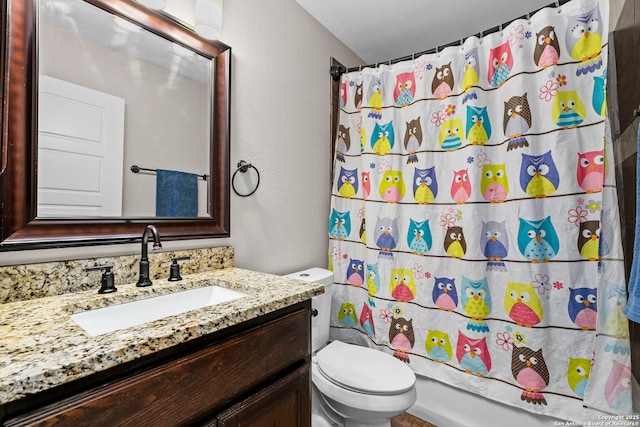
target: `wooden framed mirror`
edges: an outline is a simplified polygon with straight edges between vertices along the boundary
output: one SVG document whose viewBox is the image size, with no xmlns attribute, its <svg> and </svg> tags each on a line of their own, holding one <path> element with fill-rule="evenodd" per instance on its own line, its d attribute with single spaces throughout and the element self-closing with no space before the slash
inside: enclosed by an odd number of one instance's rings
<svg viewBox="0 0 640 427">
<path fill-rule="evenodd" d="M 144 227 L 152 222 L 165 240 L 229 237 L 229 114 L 231 49 L 222 43 L 203 39 L 178 21 L 163 13 L 150 10 L 131 0 L 2 0 L 2 27 L 6 29 L 1 47 L 2 95 L 0 178 L 0 250 L 11 250 L 130 242 L 140 238 Z M 82 85 L 112 93 L 120 91 L 124 106 L 124 155 L 116 160 L 122 180 L 114 185 L 125 190 L 116 198 L 139 207 L 95 213 L 73 207 L 63 211 L 47 210 L 41 201 L 63 197 L 47 195 L 42 188 L 58 174 L 72 170 L 107 170 L 106 163 L 81 163 L 78 167 L 71 166 L 42 151 L 44 138 L 39 123 L 51 122 L 55 128 L 72 123 L 86 124 L 90 121 L 81 114 L 70 115 L 76 119 L 43 120 L 48 102 L 42 89 L 52 78 Z M 199 215 L 186 217 L 157 216 L 141 207 L 152 205 L 156 182 L 153 173 L 135 174 L 129 169 L 135 164 L 143 168 L 188 170 L 195 161 L 183 158 L 192 148 L 184 148 L 194 138 L 178 126 L 198 128 L 199 135 L 204 135 L 203 151 L 195 156 L 209 160 L 194 166 L 193 172 L 208 179 L 199 195 Z M 154 64 L 141 63 L 139 58 L 122 57 L 119 47 L 101 45 L 89 53 L 83 50 L 85 45 L 100 44 L 98 14 L 106 22 L 115 21 L 115 33 L 107 37 L 122 46 L 136 47 L 137 33 L 144 33 L 144 38 L 159 39 L 160 47 L 145 44 L 132 56 L 155 56 Z M 175 94 L 187 92 L 174 87 L 182 70 L 198 70 L 196 63 L 202 64 L 192 80 L 202 80 L 203 88 L 190 92 L 205 94 L 194 109 L 205 120 L 197 123 L 192 112 L 187 113 L 186 103 L 195 101 L 195 94 L 178 99 Z M 165 82 L 152 87 L 149 95 L 131 94 L 135 87 L 157 84 L 148 69 L 166 68 Z M 136 73 L 123 78 L 101 61 L 107 57 Z M 47 42 L 59 35 L 77 44 L 51 54 L 51 48 L 60 44 Z M 111 79 L 130 83 L 129 87 L 112 89 L 104 82 L 112 75 L 119 76 Z M 93 181 L 82 174 L 71 175 L 66 181 L 89 185 Z M 60 64 L 69 63 L 73 76 L 60 79 Z M 86 60 L 98 50 L 104 52 L 96 63 Z M 96 78 L 87 77 L 84 68 L 98 70 Z M 173 133 L 170 142 L 159 142 L 160 135 Z M 89 12 L 90 18 L 75 14 L 76 7 Z M 82 35 L 82 26 L 93 32 L 89 40 Z M 148 186 L 132 193 L 133 189 L 144 180 Z M 110 187 L 108 177 L 106 183 L 94 184 L 97 189 Z M 149 109 L 156 104 L 161 104 L 162 113 Z M 176 122 L 166 129 L 160 127 L 174 118 Z M 165 150 L 168 154 L 165 159 L 153 157 Z M 65 52 L 71 52 L 80 56 L 65 58 Z M 147 123 L 141 128 L 132 127 L 139 122 Z M 101 134 L 88 126 L 90 134 Z M 164 94 L 165 98 L 156 99 L 156 93 Z M 177 121 L 180 115 L 185 117 L 180 125 Z M 144 144 L 131 149 L 133 143 Z"/>
</svg>

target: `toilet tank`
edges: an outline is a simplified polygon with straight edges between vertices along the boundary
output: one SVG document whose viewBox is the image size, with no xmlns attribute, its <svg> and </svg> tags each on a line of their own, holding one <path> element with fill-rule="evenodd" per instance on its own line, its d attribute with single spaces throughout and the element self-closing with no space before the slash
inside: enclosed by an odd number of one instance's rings
<svg viewBox="0 0 640 427">
<path fill-rule="evenodd" d="M 311 320 L 312 332 L 312 352 L 315 352 L 326 345 L 329 339 L 331 307 L 333 288 L 333 272 L 322 268 L 312 268 L 305 270 L 289 274 L 285 277 L 324 284 L 324 293 L 312 298 L 312 309 L 318 314 L 313 316 Z"/>
</svg>

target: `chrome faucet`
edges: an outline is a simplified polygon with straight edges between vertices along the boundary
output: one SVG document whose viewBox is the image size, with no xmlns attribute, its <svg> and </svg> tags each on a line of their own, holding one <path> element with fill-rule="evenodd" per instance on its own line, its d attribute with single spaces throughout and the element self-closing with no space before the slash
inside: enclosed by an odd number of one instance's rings
<svg viewBox="0 0 640 427">
<path fill-rule="evenodd" d="M 148 243 L 149 234 L 151 234 L 154 242 L 153 247 L 154 250 L 162 247 L 160 236 L 154 225 L 147 225 L 142 236 L 142 244 L 141 257 L 139 271 L 140 272 L 138 281 L 136 285 L 138 287 L 152 286 L 152 282 L 149 277 Z"/>
</svg>

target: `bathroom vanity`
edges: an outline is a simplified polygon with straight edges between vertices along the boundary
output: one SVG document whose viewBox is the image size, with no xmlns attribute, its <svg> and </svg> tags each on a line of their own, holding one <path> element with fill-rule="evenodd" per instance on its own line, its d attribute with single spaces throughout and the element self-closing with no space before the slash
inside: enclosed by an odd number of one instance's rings
<svg viewBox="0 0 640 427">
<path fill-rule="evenodd" d="M 6 304 L 2 307 L 7 314 L 2 323 L 0 374 L 0 416 L 4 426 L 41 425 L 97 426 L 132 425 L 174 426 L 181 425 L 234 426 L 239 424 L 261 426 L 277 422 L 278 426 L 310 426 L 310 298 L 322 292 L 322 285 L 232 268 L 187 275 L 182 282 L 155 281 L 151 288 L 137 288 L 133 285 L 119 286 L 116 294 L 102 295 L 90 291 Z M 244 297 L 125 329 L 91 337 L 69 317 L 73 313 L 213 284 L 244 292 Z"/>
</svg>

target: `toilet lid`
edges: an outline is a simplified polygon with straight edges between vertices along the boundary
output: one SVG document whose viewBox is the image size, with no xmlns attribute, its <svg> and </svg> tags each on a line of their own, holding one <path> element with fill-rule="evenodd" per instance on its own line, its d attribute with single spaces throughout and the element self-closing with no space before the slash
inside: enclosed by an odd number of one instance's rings
<svg viewBox="0 0 640 427">
<path fill-rule="evenodd" d="M 415 373 L 401 361 L 383 352 L 369 348 L 337 341 L 333 341 L 316 354 L 317 366 L 324 377 L 342 387 L 361 393 L 383 395 L 399 394 L 409 390 L 415 385 Z"/>
</svg>

